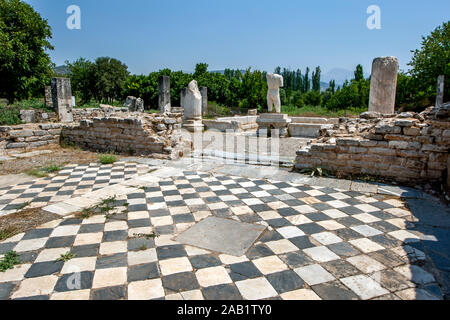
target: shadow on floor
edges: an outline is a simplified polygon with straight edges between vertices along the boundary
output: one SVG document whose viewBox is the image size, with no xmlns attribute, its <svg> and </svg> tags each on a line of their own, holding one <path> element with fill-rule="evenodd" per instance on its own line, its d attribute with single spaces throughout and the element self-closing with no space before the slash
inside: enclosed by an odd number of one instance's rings
<svg viewBox="0 0 450 320">
<path fill-rule="evenodd" d="M 414 243 L 413 239 L 406 239 L 404 242 L 405 251 L 410 251 L 411 247 L 423 251 L 427 257 L 426 261 L 421 260 L 413 253 L 408 255 L 411 263 L 419 266 L 429 272 L 432 273 L 438 284 L 434 283 L 420 285 L 420 288 L 427 292 L 416 289 L 416 295 L 417 299 L 426 299 L 430 294 L 446 300 L 450 300 L 450 211 L 448 206 L 436 200 L 431 199 L 407 199 L 408 207 L 417 221 L 406 229 L 410 231 L 421 234 L 422 240 Z M 419 272 L 421 270 L 412 268 L 411 273 L 414 281 L 419 283 L 424 280 L 424 275 Z"/>
</svg>

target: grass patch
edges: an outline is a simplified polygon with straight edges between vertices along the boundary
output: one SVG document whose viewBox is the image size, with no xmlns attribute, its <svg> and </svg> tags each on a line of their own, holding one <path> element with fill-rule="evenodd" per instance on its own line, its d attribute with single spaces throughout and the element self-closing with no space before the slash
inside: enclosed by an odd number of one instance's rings
<svg viewBox="0 0 450 320">
<path fill-rule="evenodd" d="M 367 111 L 367 108 L 352 108 L 341 110 L 330 110 L 324 107 L 320 106 L 306 106 L 299 108 L 295 106 L 291 105 L 289 106 L 282 106 L 281 113 L 286 113 L 290 116 L 313 117 L 317 117 L 336 118 L 345 117 L 358 116 L 363 112 Z"/>
<path fill-rule="evenodd" d="M 116 162 L 117 161 L 117 157 L 115 155 L 109 154 L 101 154 L 103 155 L 99 155 L 99 157 L 98 157 L 101 164 L 105 165 L 108 164 L 112 164 Z"/>
<path fill-rule="evenodd" d="M 207 115 L 203 118 L 208 119 L 213 119 L 216 117 L 232 116 L 233 115 L 231 110 L 232 109 L 225 106 L 218 104 L 213 101 L 209 101 L 208 104 L 207 111 Z"/>
<path fill-rule="evenodd" d="M 0 241 L 2 241 L 11 237 L 18 233 L 17 232 L 16 228 L 10 226 L 4 229 L 0 230 Z"/>
<path fill-rule="evenodd" d="M 53 112 L 55 111 L 47 107 L 42 99 L 30 99 L 28 100 L 20 101 L 12 104 L 8 104 L 4 102 L 0 102 L 0 125 L 15 125 L 22 124 L 20 117 L 20 110 L 38 109 L 47 112 Z"/>
<path fill-rule="evenodd" d="M 0 125 L 15 125 L 22 124 L 22 122 L 20 118 L 20 109 L 15 107 L 5 106 L 4 107 L 0 106 Z"/>
<path fill-rule="evenodd" d="M 29 175 L 34 176 L 39 178 L 46 177 L 50 174 L 53 173 L 60 172 L 58 171 L 62 170 L 62 166 L 56 165 L 49 165 L 49 166 L 41 168 L 35 169 L 30 170 L 26 172 Z"/>
<path fill-rule="evenodd" d="M 57 261 L 61 261 L 66 262 L 76 257 L 76 254 L 74 254 L 69 251 L 69 252 L 64 253 L 66 254 L 61 254 L 60 258 L 57 259 Z"/>
<path fill-rule="evenodd" d="M 9 269 L 13 269 L 15 265 L 20 263 L 19 259 L 19 255 L 14 251 L 9 251 L 0 261 L 0 272 L 4 272 Z"/>
</svg>

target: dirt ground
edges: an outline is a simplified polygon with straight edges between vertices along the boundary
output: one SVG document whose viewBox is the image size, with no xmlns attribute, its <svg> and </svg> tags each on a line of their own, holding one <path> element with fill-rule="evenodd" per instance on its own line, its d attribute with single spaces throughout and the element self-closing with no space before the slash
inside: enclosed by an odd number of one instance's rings
<svg viewBox="0 0 450 320">
<path fill-rule="evenodd" d="M 39 208 L 31 208 L 29 209 L 25 209 L 19 212 L 4 216 L 5 217 L 0 217 L 0 241 L 11 237 L 17 234 L 28 231 L 41 225 L 48 222 L 61 218 L 61 217 L 53 213 L 47 212 Z"/>
<path fill-rule="evenodd" d="M 42 150 L 50 150 L 52 153 L 37 155 L 30 158 L 17 159 L 0 162 L 0 175 L 14 174 L 25 173 L 31 170 L 46 167 L 52 165 L 63 166 L 70 163 L 85 164 L 99 161 L 98 160 L 98 153 L 91 152 L 72 147 L 64 148 L 58 145 L 50 145 L 35 149 L 31 151 Z M 119 159 L 122 157 L 118 156 L 116 157 Z"/>
</svg>

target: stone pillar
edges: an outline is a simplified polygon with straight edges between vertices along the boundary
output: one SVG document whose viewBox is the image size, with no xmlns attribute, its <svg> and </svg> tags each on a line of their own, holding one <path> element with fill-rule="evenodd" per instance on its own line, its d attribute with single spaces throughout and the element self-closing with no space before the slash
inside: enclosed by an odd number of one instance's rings
<svg viewBox="0 0 450 320">
<path fill-rule="evenodd" d="M 166 76 L 160 76 L 158 80 L 159 92 L 159 111 L 162 113 L 170 112 L 171 111 L 170 90 L 170 77 Z"/>
<path fill-rule="evenodd" d="M 184 115 L 184 127 L 188 130 L 192 132 L 198 132 L 203 130 L 202 115 L 202 96 L 198 88 L 197 81 L 193 80 L 189 84 L 188 88 L 186 89 L 186 93 L 183 99 Z"/>
<path fill-rule="evenodd" d="M 72 101 L 72 95 L 71 88 L 70 79 L 66 78 L 52 78 L 51 83 L 52 99 L 53 105 L 57 112 L 59 122 L 73 122 Z"/>
<path fill-rule="evenodd" d="M 45 86 L 45 93 L 44 98 L 45 96 L 45 106 L 48 108 L 53 108 L 52 95 L 51 86 Z"/>
<path fill-rule="evenodd" d="M 200 90 L 202 97 L 202 116 L 206 116 L 207 115 L 208 101 L 208 91 L 207 87 L 201 87 Z"/>
<path fill-rule="evenodd" d="M 441 108 L 443 104 L 444 100 L 444 75 L 440 75 L 438 78 L 437 88 L 436 103 L 435 107 L 437 108 Z"/>
<path fill-rule="evenodd" d="M 384 114 L 393 114 L 395 109 L 396 90 L 397 84 L 399 63 L 396 57 L 380 57 L 374 59 L 372 69 L 369 104 L 369 111 Z"/>
</svg>

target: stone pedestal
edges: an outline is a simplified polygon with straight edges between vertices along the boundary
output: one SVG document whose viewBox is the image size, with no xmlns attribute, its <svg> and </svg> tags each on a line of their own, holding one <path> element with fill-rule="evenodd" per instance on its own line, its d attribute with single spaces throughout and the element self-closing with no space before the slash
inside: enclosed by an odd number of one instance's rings
<svg viewBox="0 0 450 320">
<path fill-rule="evenodd" d="M 275 129 L 279 130 L 279 137 L 286 137 L 288 134 L 288 126 L 292 121 L 287 114 L 271 113 L 267 113 L 265 114 L 261 114 L 257 120 L 258 128 L 258 133 L 257 131 L 258 136 L 271 136 L 271 129 Z"/>
<path fill-rule="evenodd" d="M 158 80 L 159 92 L 159 111 L 162 113 L 166 113 L 171 111 L 170 90 L 170 77 L 166 76 L 160 76 Z"/>
<path fill-rule="evenodd" d="M 435 107 L 438 108 L 442 108 L 444 100 L 444 75 L 440 75 L 438 78 L 437 88 L 436 101 Z"/>
<path fill-rule="evenodd" d="M 207 87 L 201 87 L 200 90 L 202 97 L 202 116 L 206 116 L 207 115 L 208 101 L 208 91 Z"/>
<path fill-rule="evenodd" d="M 399 65 L 396 57 L 381 57 L 374 59 L 372 67 L 371 84 L 370 88 L 369 111 L 372 112 L 377 112 L 383 114 L 393 114 L 395 109 L 396 89 L 397 85 L 398 71 Z"/>
<path fill-rule="evenodd" d="M 202 120 L 185 120 L 183 125 L 183 129 L 184 128 L 190 132 L 201 132 L 204 130 L 204 126 Z"/>
<path fill-rule="evenodd" d="M 72 101 L 72 93 L 71 88 L 70 79 L 66 78 L 52 78 L 51 82 L 52 100 L 54 108 L 57 110 L 58 118 L 59 122 L 73 122 Z"/>
</svg>

